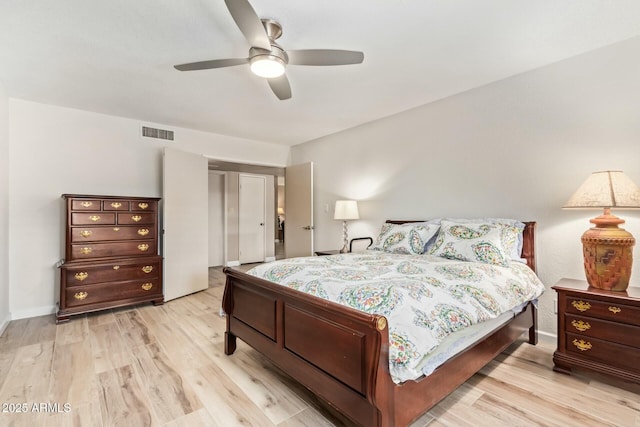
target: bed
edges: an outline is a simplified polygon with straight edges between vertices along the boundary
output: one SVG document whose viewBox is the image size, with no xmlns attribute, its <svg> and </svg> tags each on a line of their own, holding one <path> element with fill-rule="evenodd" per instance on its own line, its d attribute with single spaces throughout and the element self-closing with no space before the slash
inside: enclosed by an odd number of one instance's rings
<svg viewBox="0 0 640 427">
<path fill-rule="evenodd" d="M 226 284 L 223 300 L 223 308 L 226 314 L 225 354 L 230 355 L 236 350 L 236 339 L 239 338 L 271 360 L 277 366 L 347 417 L 363 426 L 405 426 L 435 405 L 464 382 L 522 335 L 527 334 L 529 344 L 537 344 L 537 315 L 533 300 L 522 304 L 520 312 L 444 362 L 428 375 L 400 382 L 392 374 L 390 367 L 390 325 L 386 316 L 359 310 L 334 302 L 231 268 L 225 268 Z M 535 222 L 525 222 L 521 231 L 518 257 L 535 273 Z M 392 225 L 420 223 L 416 221 L 386 221 Z"/>
</svg>

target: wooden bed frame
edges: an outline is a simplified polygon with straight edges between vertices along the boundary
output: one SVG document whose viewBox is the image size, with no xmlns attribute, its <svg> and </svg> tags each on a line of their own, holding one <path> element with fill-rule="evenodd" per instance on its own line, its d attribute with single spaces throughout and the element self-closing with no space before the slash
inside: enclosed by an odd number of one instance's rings
<svg viewBox="0 0 640 427">
<path fill-rule="evenodd" d="M 531 303 L 509 322 L 490 333 L 471 347 L 444 363 L 430 375 L 398 385 L 393 382 L 389 373 L 389 338 L 386 317 L 369 314 L 264 280 L 230 268 L 225 268 L 226 284 L 223 300 L 223 308 L 227 315 L 227 329 L 225 335 L 225 354 L 230 355 L 236 350 L 236 338 L 239 338 L 268 358 L 281 369 L 350 419 L 363 426 L 405 426 L 435 405 L 468 379 L 527 331 L 529 344 L 537 344 L 537 308 Z M 522 256 L 535 272 L 535 222 L 527 222 L 524 230 Z M 395 224 L 415 221 L 387 221 Z"/>
</svg>

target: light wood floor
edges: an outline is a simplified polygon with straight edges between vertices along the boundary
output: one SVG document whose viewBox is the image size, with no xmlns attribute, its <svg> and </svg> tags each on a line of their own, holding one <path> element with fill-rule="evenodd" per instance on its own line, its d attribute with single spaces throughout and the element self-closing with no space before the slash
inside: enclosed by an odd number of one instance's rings
<svg viewBox="0 0 640 427">
<path fill-rule="evenodd" d="M 55 326 L 53 315 L 11 322 L 0 341 L 0 412 L 0 426 L 224 426 L 352 426 L 348 422 L 330 411 L 302 387 L 290 379 L 239 340 L 237 353 L 228 357 L 223 352 L 224 318 L 219 316 L 223 279 L 220 269 L 211 269 L 209 290 L 158 306 L 146 305 L 73 318 L 69 323 Z M 415 423 L 414 426 L 526 426 L 530 425 L 561 426 L 640 426 L 640 386 L 585 373 L 569 376 L 552 372 L 552 345 L 542 343 L 535 347 L 525 344 L 513 346 Z M 26 408 L 26 413 L 10 412 Z"/>
</svg>

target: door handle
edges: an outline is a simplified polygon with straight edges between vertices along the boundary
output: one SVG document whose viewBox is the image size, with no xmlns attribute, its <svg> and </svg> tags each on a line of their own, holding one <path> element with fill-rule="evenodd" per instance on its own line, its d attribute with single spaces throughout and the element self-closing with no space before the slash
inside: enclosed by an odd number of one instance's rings
<svg viewBox="0 0 640 427">
<path fill-rule="evenodd" d="M 303 229 L 308 230 L 312 230 L 315 228 L 312 226 L 306 226 L 304 227 L 303 228 Z"/>
</svg>

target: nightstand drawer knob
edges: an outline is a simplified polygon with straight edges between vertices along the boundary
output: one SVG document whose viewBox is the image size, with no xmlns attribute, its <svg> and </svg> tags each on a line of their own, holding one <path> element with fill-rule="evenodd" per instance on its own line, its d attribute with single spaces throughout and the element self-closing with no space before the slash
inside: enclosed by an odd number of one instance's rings
<svg viewBox="0 0 640 427">
<path fill-rule="evenodd" d="M 87 292 L 79 292 L 74 294 L 74 298 L 77 300 L 83 300 L 87 298 L 88 294 Z"/>
<path fill-rule="evenodd" d="M 143 266 L 142 269 L 143 272 L 148 274 L 149 273 L 152 271 L 153 271 L 153 266 Z"/>
<path fill-rule="evenodd" d="M 584 322 L 581 320 L 578 321 L 574 320 L 571 323 L 572 326 L 579 331 L 583 332 L 591 328 L 591 326 L 588 322 Z"/>
<path fill-rule="evenodd" d="M 578 310 L 582 312 L 584 312 L 590 309 L 591 307 L 590 303 L 582 301 L 573 301 L 572 304 L 573 307 Z"/>
<path fill-rule="evenodd" d="M 572 343 L 576 346 L 579 350 L 584 351 L 590 350 L 592 348 L 592 344 L 590 342 L 582 340 L 574 339 Z"/>
<path fill-rule="evenodd" d="M 87 272 L 79 272 L 74 275 L 74 276 L 76 280 L 81 281 L 85 280 L 89 275 Z"/>
<path fill-rule="evenodd" d="M 151 283 L 146 283 L 142 284 L 141 288 L 146 291 L 150 290 L 153 286 L 153 284 Z"/>
<path fill-rule="evenodd" d="M 623 310 L 622 309 L 618 307 L 611 306 L 607 308 L 609 311 L 615 314 L 619 313 Z"/>
</svg>

